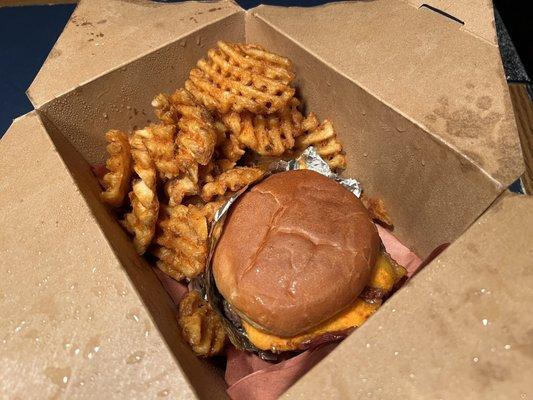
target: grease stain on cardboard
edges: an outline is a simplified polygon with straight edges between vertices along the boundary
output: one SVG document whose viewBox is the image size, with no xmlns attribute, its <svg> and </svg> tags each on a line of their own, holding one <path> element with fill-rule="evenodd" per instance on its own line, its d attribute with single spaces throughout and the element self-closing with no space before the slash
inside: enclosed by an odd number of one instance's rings
<svg viewBox="0 0 533 400">
<path fill-rule="evenodd" d="M 492 131 L 497 123 L 502 119 L 503 115 L 498 112 L 492 111 L 483 116 L 481 112 L 465 107 L 461 107 L 454 110 L 451 105 L 448 97 L 441 97 L 438 101 L 438 105 L 433 111 L 433 121 L 440 119 L 446 121 L 446 130 L 450 135 L 458 137 L 476 138 L 483 134 L 483 132 Z M 487 96 L 482 96 L 476 100 L 476 105 L 481 109 L 488 110 L 493 101 Z"/>
</svg>

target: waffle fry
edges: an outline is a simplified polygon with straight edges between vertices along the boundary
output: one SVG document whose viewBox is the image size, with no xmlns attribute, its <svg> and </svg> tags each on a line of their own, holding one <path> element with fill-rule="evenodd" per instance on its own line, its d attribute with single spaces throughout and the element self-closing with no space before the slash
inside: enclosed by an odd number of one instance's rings
<svg viewBox="0 0 533 400">
<path fill-rule="evenodd" d="M 221 155 L 230 162 L 236 162 L 244 155 L 245 151 L 242 147 L 235 135 L 229 134 L 227 138 L 221 143 L 220 148 Z"/>
<path fill-rule="evenodd" d="M 200 207 L 202 212 L 206 218 L 208 222 L 208 223 L 212 222 L 216 213 L 221 206 L 225 204 L 226 200 L 224 197 L 221 197 L 216 200 L 209 202 L 206 203 Z"/>
<path fill-rule="evenodd" d="M 196 68 L 191 71 L 185 85 L 186 89 L 209 110 L 224 114 L 230 111 L 241 112 L 245 110 L 258 114 L 270 114 L 283 108 L 294 95 L 294 88 L 288 86 L 294 77 L 291 61 L 284 57 L 270 53 L 256 45 L 231 44 L 220 41 L 217 49 L 208 50 L 208 57 L 199 61 Z"/>
<path fill-rule="evenodd" d="M 346 158 L 344 152 L 335 132 L 332 124 L 330 120 L 325 119 L 321 125 L 314 114 L 310 113 L 302 122 L 302 129 L 306 132 L 296 139 L 296 147 L 301 150 L 313 145 L 318 153 L 329 165 L 332 170 L 343 170 L 346 166 Z"/>
<path fill-rule="evenodd" d="M 295 144 L 295 138 L 299 136 L 303 133 L 302 129 L 303 115 L 298 109 L 300 102 L 297 98 L 292 98 L 289 102 L 287 106 L 280 111 L 280 127 L 283 143 L 286 149 L 291 149 Z"/>
<path fill-rule="evenodd" d="M 143 254 L 151 242 L 155 232 L 155 228 L 159 210 L 159 203 L 156 192 L 156 179 L 157 177 L 155 164 L 150 157 L 143 140 L 142 133 L 135 131 L 130 139 L 131 152 L 134 163 L 134 169 L 140 179 L 134 180 L 129 196 L 132 206 L 132 211 L 126 215 L 122 223 L 127 230 L 134 235 L 134 244 L 136 249 L 139 254 Z"/>
<path fill-rule="evenodd" d="M 156 267 L 163 272 L 177 281 L 182 281 L 186 276 L 178 270 L 173 268 L 173 261 L 175 256 L 172 250 L 162 247 L 157 247 L 152 253 L 159 259 L 156 262 Z"/>
<path fill-rule="evenodd" d="M 185 276 L 189 278 L 196 277 L 204 271 L 207 254 L 208 223 L 205 214 L 201 208 L 194 205 L 166 206 L 159 222 L 159 227 L 162 233 L 154 240 L 160 247 L 153 252 L 159 259 L 158 265 L 162 270 L 169 269 L 173 270 L 176 274 Z"/>
<path fill-rule="evenodd" d="M 151 104 L 154 108 L 154 112 L 158 119 L 159 119 L 165 124 L 172 125 L 176 124 L 180 117 L 177 114 L 177 110 L 173 106 L 171 96 L 163 93 L 159 93 L 152 101 Z"/>
<path fill-rule="evenodd" d="M 176 206 L 182 203 L 183 199 L 187 196 L 192 196 L 198 194 L 198 182 L 194 180 L 189 175 L 185 174 L 182 176 L 165 183 L 164 189 L 169 199 L 169 206 Z"/>
<path fill-rule="evenodd" d="M 212 161 L 217 165 L 219 169 L 223 172 L 234 167 L 236 162 L 246 153 L 243 147 L 220 118 L 215 121 L 215 127 L 217 134 L 216 154 L 214 156 Z"/>
<path fill-rule="evenodd" d="M 285 151 L 293 148 L 295 143 L 295 137 L 299 136 L 302 132 L 302 126 L 303 116 L 297 109 L 299 102 L 296 98 L 292 98 L 287 106 L 286 106 L 279 112 L 265 116 L 261 115 L 255 115 L 249 112 L 238 113 L 232 112 L 227 114 L 222 117 L 224 121 L 238 141 L 244 146 L 263 156 L 281 156 Z"/>
<path fill-rule="evenodd" d="M 217 164 L 219 172 L 222 173 L 228 171 L 236 167 L 236 163 L 235 161 L 231 161 L 227 159 L 219 159 L 214 162 Z"/>
<path fill-rule="evenodd" d="M 201 185 L 213 181 L 215 176 L 218 174 L 218 167 L 215 161 L 211 160 L 208 164 L 199 168 L 199 181 Z"/>
<path fill-rule="evenodd" d="M 180 129 L 175 136 L 174 144 L 168 139 L 168 159 L 173 158 L 174 174 L 167 174 L 162 177 L 171 179 L 164 184 L 165 191 L 169 199 L 169 205 L 174 206 L 181 204 L 184 197 L 198 194 L 198 172 L 199 166 L 205 166 L 210 163 L 220 135 L 220 124 L 216 124 L 207 110 L 202 106 L 196 103 L 191 95 L 185 89 L 179 89 L 171 95 L 160 94 L 153 99 L 152 104 L 155 108 L 155 113 L 165 125 L 158 125 L 159 130 L 170 132 L 176 126 Z"/>
<path fill-rule="evenodd" d="M 176 128 L 174 125 L 153 124 L 141 130 L 137 131 L 142 138 L 148 152 L 156 167 L 159 177 L 163 179 L 171 179 L 177 177 L 182 167 L 176 155 L 176 149 L 174 144 L 176 133 Z"/>
<path fill-rule="evenodd" d="M 206 184 L 202 187 L 201 196 L 203 200 L 207 202 L 215 196 L 219 195 L 220 196 L 225 194 L 228 190 L 233 191 L 237 191 L 253 182 L 261 177 L 263 173 L 263 171 L 257 168 L 249 167 L 237 167 L 227 171 L 216 177 L 214 181 Z"/>
<path fill-rule="evenodd" d="M 196 291 L 191 291 L 182 299 L 179 305 L 178 316 L 178 323 L 181 329 L 182 337 L 191 347 L 196 354 L 203 357 L 209 357 L 220 353 L 224 347 L 226 340 L 226 335 L 224 327 L 220 318 L 205 300 L 201 298 L 200 294 Z"/>
<path fill-rule="evenodd" d="M 231 161 L 225 158 L 214 158 L 210 163 L 205 166 L 200 166 L 198 174 L 198 182 L 200 186 L 202 186 L 209 182 L 213 182 L 217 176 L 225 172 L 234 168 L 236 164 L 236 161 Z"/>
<path fill-rule="evenodd" d="M 372 219 L 381 223 L 387 226 L 393 226 L 393 222 L 386 208 L 383 200 L 379 198 L 371 198 L 362 193 L 360 198 L 362 202 L 369 212 Z"/>
<path fill-rule="evenodd" d="M 156 115 L 166 124 L 178 126 L 179 132 L 176 139 L 176 143 L 182 152 L 188 153 L 191 159 L 202 165 L 207 164 L 212 157 L 215 145 L 217 141 L 217 134 L 212 117 L 204 107 L 196 103 L 190 93 L 183 89 L 178 89 L 171 96 L 160 94 L 153 99 L 152 104 L 155 108 Z"/>
<path fill-rule="evenodd" d="M 106 148 L 110 158 L 106 161 L 106 167 L 108 171 L 102 178 L 102 183 L 105 189 L 101 194 L 101 199 L 107 203 L 114 207 L 120 207 L 123 203 L 131 183 L 132 166 L 132 162 L 129 143 L 127 134 L 118 130 L 111 130 L 106 133 L 106 139 L 109 143 Z"/>
</svg>

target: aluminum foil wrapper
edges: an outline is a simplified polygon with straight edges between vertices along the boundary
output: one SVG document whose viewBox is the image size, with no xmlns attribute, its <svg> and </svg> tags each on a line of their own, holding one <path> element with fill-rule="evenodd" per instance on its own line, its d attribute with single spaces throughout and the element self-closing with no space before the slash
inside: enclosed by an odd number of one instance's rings
<svg viewBox="0 0 533 400">
<path fill-rule="evenodd" d="M 281 160 L 271 164 L 269 170 L 271 173 L 302 169 L 306 169 L 314 171 L 334 180 L 343 186 L 359 198 L 361 195 L 362 190 L 360 184 L 356 179 L 350 178 L 345 178 L 331 171 L 329 166 L 326 161 L 322 159 L 316 151 L 314 147 L 309 147 L 297 158 L 292 160 L 286 161 Z"/>
<path fill-rule="evenodd" d="M 229 305 L 220 294 L 216 286 L 212 272 L 212 258 L 217 242 L 220 237 L 225 219 L 233 203 L 245 192 L 251 187 L 272 174 L 294 170 L 305 169 L 317 172 L 334 180 L 343 186 L 359 198 L 362 191 L 360 183 L 354 178 L 344 178 L 332 172 L 326 161 L 322 159 L 313 147 L 309 147 L 298 157 L 289 161 L 281 160 L 272 162 L 261 179 L 233 194 L 227 201 L 215 214 L 208 238 L 209 244 L 209 252 L 204 276 L 196 280 L 195 287 L 201 288 L 204 296 L 211 306 L 220 316 L 225 326 L 230 340 L 235 347 L 241 350 L 253 351 L 265 360 L 274 361 L 277 357 L 273 353 L 259 350 L 248 340 L 244 328 L 234 323 L 228 316 L 228 309 Z"/>
</svg>

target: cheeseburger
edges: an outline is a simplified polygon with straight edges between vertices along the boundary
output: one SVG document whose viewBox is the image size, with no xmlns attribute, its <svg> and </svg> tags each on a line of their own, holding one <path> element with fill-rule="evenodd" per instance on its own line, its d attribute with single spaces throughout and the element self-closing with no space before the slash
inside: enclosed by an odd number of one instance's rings
<svg viewBox="0 0 533 400">
<path fill-rule="evenodd" d="M 376 311 L 405 273 L 404 269 L 392 261 L 384 251 L 375 226 L 363 204 L 356 196 L 334 180 L 309 170 L 296 170 L 271 175 L 240 196 L 230 209 L 212 258 L 212 275 L 218 291 L 223 298 L 225 316 L 245 337 L 254 349 L 273 352 L 303 350 L 315 343 L 341 337 L 360 325 Z"/>
</svg>

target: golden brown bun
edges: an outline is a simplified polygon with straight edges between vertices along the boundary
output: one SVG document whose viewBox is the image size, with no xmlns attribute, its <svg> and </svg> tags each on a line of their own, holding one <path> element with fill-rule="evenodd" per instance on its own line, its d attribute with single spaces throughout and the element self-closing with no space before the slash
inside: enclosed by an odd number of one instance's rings
<svg viewBox="0 0 533 400">
<path fill-rule="evenodd" d="M 282 337 L 294 336 L 313 328 L 353 303 L 368 282 L 371 269 L 375 261 L 380 241 L 377 231 L 360 200 L 339 184 L 328 178 L 307 169 L 273 174 L 241 196 L 231 209 L 213 257 L 213 273 L 219 291 L 232 306 L 249 322 L 266 331 Z"/>
</svg>

